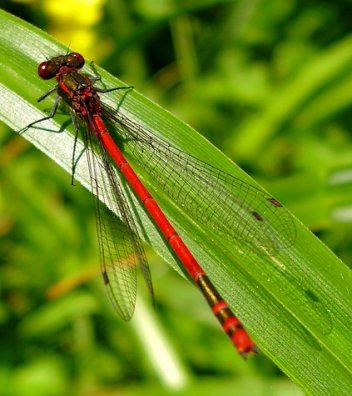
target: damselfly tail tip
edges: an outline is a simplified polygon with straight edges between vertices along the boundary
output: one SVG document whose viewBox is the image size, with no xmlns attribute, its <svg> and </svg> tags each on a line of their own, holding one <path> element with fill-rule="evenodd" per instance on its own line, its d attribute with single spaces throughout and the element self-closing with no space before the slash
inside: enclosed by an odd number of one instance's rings
<svg viewBox="0 0 352 396">
<path fill-rule="evenodd" d="M 246 350 L 239 351 L 240 355 L 246 360 L 250 354 L 258 354 L 259 352 L 259 348 L 254 344 L 251 345 L 246 347 L 248 348 L 244 349 Z"/>
<path fill-rule="evenodd" d="M 238 328 L 235 332 L 232 337 L 232 341 L 235 346 L 237 350 L 244 359 L 247 359 L 247 356 L 252 353 L 256 355 L 259 351 L 258 347 L 256 345 L 249 336 L 246 331 L 242 328 Z"/>
</svg>

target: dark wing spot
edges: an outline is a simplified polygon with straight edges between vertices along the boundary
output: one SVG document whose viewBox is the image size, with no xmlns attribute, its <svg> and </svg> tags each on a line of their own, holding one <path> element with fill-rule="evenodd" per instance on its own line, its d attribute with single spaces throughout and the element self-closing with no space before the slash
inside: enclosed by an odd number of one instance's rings
<svg viewBox="0 0 352 396">
<path fill-rule="evenodd" d="M 109 279 L 106 271 L 104 271 L 103 273 L 102 271 L 103 280 L 105 285 L 108 285 L 109 283 Z"/>
<path fill-rule="evenodd" d="M 255 219 L 259 221 L 263 221 L 264 219 L 258 212 L 254 211 L 253 210 L 252 214 Z"/>
<path fill-rule="evenodd" d="M 268 201 L 270 203 L 275 207 L 282 207 L 283 205 L 276 199 L 272 197 L 273 198 L 269 198 Z"/>
</svg>

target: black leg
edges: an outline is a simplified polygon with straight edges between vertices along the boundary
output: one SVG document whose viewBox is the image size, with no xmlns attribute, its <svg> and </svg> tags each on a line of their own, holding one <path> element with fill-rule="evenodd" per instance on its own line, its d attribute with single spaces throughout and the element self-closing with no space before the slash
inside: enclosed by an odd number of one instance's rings
<svg viewBox="0 0 352 396">
<path fill-rule="evenodd" d="M 37 99 L 37 102 L 41 102 L 44 99 L 50 95 L 55 91 L 57 90 L 57 85 L 55 86 L 47 92 L 45 93 Z"/>
<path fill-rule="evenodd" d="M 108 89 L 102 88 L 94 88 L 95 90 L 96 91 L 100 93 L 106 93 L 115 91 L 120 90 L 131 90 L 135 87 L 131 86 L 123 86 L 119 87 L 116 87 Z M 90 64 L 90 66 L 93 72 L 94 76 L 91 80 L 93 83 L 93 84 L 98 81 L 101 81 L 101 76 L 96 70 L 94 62 L 92 61 Z"/>
<path fill-rule="evenodd" d="M 35 121 L 31 123 L 25 127 L 21 129 L 18 133 L 21 134 L 28 130 L 30 128 L 37 124 L 50 119 L 53 118 L 56 113 L 61 100 L 61 96 L 57 96 L 55 100 L 54 104 L 49 115 L 45 117 Z M 54 91 L 52 90 L 51 90 L 42 97 L 41 97 L 37 100 L 39 101 L 43 99 L 51 93 Z"/>
<path fill-rule="evenodd" d="M 71 112 L 71 117 L 72 123 L 74 127 L 75 132 L 74 139 L 74 143 L 72 156 L 72 160 L 71 185 L 74 185 L 74 182 L 75 170 L 80 157 L 81 157 L 82 153 L 80 153 L 76 161 L 77 142 L 78 141 L 79 129 L 78 120 L 75 116 L 74 112 Z"/>
</svg>

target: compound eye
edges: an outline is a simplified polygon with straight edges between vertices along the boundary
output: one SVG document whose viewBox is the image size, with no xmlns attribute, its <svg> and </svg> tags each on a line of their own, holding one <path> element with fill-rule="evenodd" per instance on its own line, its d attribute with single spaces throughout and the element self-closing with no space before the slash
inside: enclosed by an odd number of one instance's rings
<svg viewBox="0 0 352 396">
<path fill-rule="evenodd" d="M 74 52 L 72 53 L 71 53 L 65 57 L 66 62 L 66 66 L 72 67 L 73 68 L 80 69 L 84 66 L 85 62 L 85 61 L 84 57 L 81 54 Z"/>
<path fill-rule="evenodd" d="M 57 74 L 58 70 L 57 64 L 53 62 L 49 61 L 46 61 L 39 64 L 38 69 L 38 74 L 42 79 L 47 80 L 52 78 Z"/>
</svg>

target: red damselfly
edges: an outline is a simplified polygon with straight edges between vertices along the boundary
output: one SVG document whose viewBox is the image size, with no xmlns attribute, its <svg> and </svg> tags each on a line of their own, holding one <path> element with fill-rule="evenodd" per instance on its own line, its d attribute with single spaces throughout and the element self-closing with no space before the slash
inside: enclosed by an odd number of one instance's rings
<svg viewBox="0 0 352 396">
<path fill-rule="evenodd" d="M 195 258 L 130 165 L 107 129 L 110 124 L 117 130 L 123 142 L 123 149 L 128 149 L 153 180 L 158 188 L 162 189 L 173 201 L 180 205 L 195 220 L 210 227 L 214 232 L 230 241 L 236 241 L 255 248 L 264 248 L 270 255 L 291 245 L 295 238 L 295 229 L 291 216 L 279 201 L 260 190 L 170 145 L 121 113 L 102 103 L 98 95 L 127 87 L 105 89 L 94 86 L 101 76 L 94 70 L 93 77 L 80 72 L 85 63 L 83 56 L 75 52 L 55 57 L 39 64 L 38 75 L 46 80 L 56 77 L 57 85 L 37 100 L 41 101 L 54 92 L 57 94 L 54 105 L 49 115 L 28 125 L 23 131 L 54 116 L 62 99 L 69 106 L 77 139 L 79 131 L 84 142 L 90 174 L 91 188 L 96 198 L 97 224 L 103 279 L 114 307 L 123 319 L 128 320 L 133 314 L 136 295 L 136 268 L 139 264 L 148 287 L 153 296 L 153 290 L 149 268 L 127 199 L 119 182 L 120 174 L 124 177 L 163 236 L 207 301 L 212 311 L 239 352 L 243 356 L 257 351 L 256 346 Z M 109 209 L 119 214 L 125 226 L 113 214 Z M 103 182 L 99 184 L 98 172 L 104 175 Z"/>
</svg>

